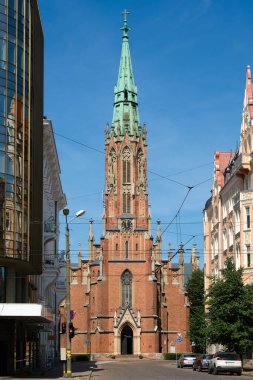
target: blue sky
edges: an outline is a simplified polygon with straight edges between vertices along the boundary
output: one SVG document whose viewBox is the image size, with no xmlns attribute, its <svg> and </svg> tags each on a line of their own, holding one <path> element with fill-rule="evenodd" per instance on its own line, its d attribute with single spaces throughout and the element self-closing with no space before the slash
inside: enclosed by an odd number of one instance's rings
<svg viewBox="0 0 253 380">
<path fill-rule="evenodd" d="M 234 150 L 240 138 L 240 124 L 245 82 L 245 69 L 248 64 L 253 66 L 253 25 L 252 21 L 253 5 L 252 0 L 144 0 L 132 1 L 124 0 L 39 0 L 45 40 L 45 93 L 44 114 L 53 121 L 54 132 L 101 151 L 104 149 L 104 133 L 106 122 L 111 123 L 113 107 L 113 89 L 117 79 L 121 47 L 122 12 L 126 7 L 130 13 L 128 20 L 131 30 L 129 39 L 135 80 L 138 87 L 139 110 L 141 122 L 147 123 L 148 139 L 148 169 L 160 175 L 165 176 L 189 186 L 193 186 L 212 177 L 213 173 L 213 155 L 215 150 L 226 151 Z M 88 220 L 93 217 L 97 243 L 101 236 L 102 192 L 104 185 L 104 158 L 103 154 L 55 135 L 61 168 L 62 185 L 67 197 L 71 216 L 80 209 L 86 209 L 86 215 L 70 225 L 71 253 L 75 262 L 79 241 L 82 246 L 84 258 L 87 254 Z M 178 216 L 163 235 L 163 253 L 167 251 L 169 240 L 175 250 L 181 240 L 185 243 L 195 235 L 185 247 L 187 261 L 193 243 L 197 243 L 202 264 L 203 260 L 203 239 L 202 212 L 212 186 L 212 179 L 191 190 Z M 156 219 L 162 220 L 162 231 L 175 216 L 187 192 L 186 188 L 149 172 L 149 200 L 153 219 L 154 237 L 156 232 Z M 64 249 L 65 242 L 63 233 L 60 240 L 60 249 Z M 64 220 L 61 215 L 60 222 L 64 229 Z"/>
</svg>

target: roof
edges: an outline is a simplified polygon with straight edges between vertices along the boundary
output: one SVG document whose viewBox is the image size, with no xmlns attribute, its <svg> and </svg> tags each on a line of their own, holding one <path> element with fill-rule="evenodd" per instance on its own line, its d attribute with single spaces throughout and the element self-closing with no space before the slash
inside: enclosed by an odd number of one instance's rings
<svg viewBox="0 0 253 380">
<path fill-rule="evenodd" d="M 215 154 L 214 162 L 215 168 L 215 175 L 217 182 L 218 185 L 222 187 L 224 186 L 224 174 L 225 170 L 228 165 L 231 158 L 233 157 L 234 153 L 235 152 L 222 152 L 216 151 Z"/>
<path fill-rule="evenodd" d="M 130 29 L 127 24 L 127 18 L 126 20 L 127 12 L 124 15 L 124 24 L 121 29 L 123 32 L 122 42 L 122 46 L 118 78 L 117 84 L 114 89 L 114 106 L 113 117 L 114 131 L 115 135 L 119 134 L 124 136 L 124 131 L 125 127 L 124 123 L 126 119 L 126 123 L 129 132 L 132 136 L 135 132 L 138 136 L 138 127 L 140 123 L 139 119 L 137 97 L 137 88 L 135 85 L 133 72 L 131 60 L 130 50 L 128 40 L 128 32 Z"/>
</svg>

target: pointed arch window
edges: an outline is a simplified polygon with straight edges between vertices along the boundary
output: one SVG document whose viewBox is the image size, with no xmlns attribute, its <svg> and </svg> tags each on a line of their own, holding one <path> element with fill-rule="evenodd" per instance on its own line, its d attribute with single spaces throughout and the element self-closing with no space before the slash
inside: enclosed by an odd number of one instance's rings
<svg viewBox="0 0 253 380">
<path fill-rule="evenodd" d="M 124 192 L 123 195 L 123 213 L 131 213 L 131 196 L 130 192 Z"/>
<path fill-rule="evenodd" d="M 127 147 L 125 147 L 123 151 L 122 158 L 123 173 L 123 177 L 122 180 L 123 184 L 126 184 L 131 182 L 131 156 L 130 149 Z"/>
<path fill-rule="evenodd" d="M 127 240 L 125 243 L 125 259 L 128 259 L 129 249 L 129 245 Z"/>
<path fill-rule="evenodd" d="M 132 274 L 128 269 L 124 271 L 121 277 L 122 293 L 122 307 L 131 306 L 132 306 Z"/>
</svg>

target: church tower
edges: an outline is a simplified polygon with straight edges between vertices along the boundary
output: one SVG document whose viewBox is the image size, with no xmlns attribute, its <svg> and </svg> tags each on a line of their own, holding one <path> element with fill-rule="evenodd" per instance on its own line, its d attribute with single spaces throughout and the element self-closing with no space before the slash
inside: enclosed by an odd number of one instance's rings
<svg viewBox="0 0 253 380">
<path fill-rule="evenodd" d="M 137 99 L 137 88 L 135 84 L 131 60 L 128 36 L 127 13 L 125 10 L 124 15 L 124 24 L 121 29 L 123 32 L 121 57 L 117 84 L 114 90 L 114 104 L 112 125 L 110 131 L 107 125 L 106 130 L 105 153 L 105 169 L 106 173 L 105 196 L 105 219 L 106 217 L 105 229 L 108 239 L 112 239 L 114 244 L 111 248 L 111 254 L 115 254 L 120 244 L 120 250 L 117 254 L 121 259 L 126 258 L 132 258 L 138 256 L 144 247 L 144 237 L 148 230 L 148 203 L 147 180 L 147 156 L 146 127 L 140 124 Z M 116 231 L 120 237 L 118 242 L 113 238 Z"/>
<path fill-rule="evenodd" d="M 99 245 L 94 242 L 93 223 L 90 219 L 89 244 L 89 259 L 79 261 L 78 268 L 72 269 L 71 296 L 71 307 L 75 312 L 74 324 L 78 329 L 72 344 L 73 352 L 89 352 L 99 355 L 151 355 L 169 351 L 169 345 L 174 349 L 178 331 L 186 338 L 181 347 L 182 351 L 188 350 L 186 335 L 187 311 L 182 280 L 180 281 L 180 267 L 171 268 L 170 261 L 162 259 L 162 235 L 160 221 L 157 222 L 157 234 L 155 244 L 151 232 L 151 217 L 148 206 L 147 167 L 147 135 L 146 126 L 140 124 L 137 96 L 137 88 L 135 84 L 130 54 L 127 18 L 128 12 L 124 11 L 124 23 L 121 29 L 123 33 L 118 79 L 114 91 L 114 100 L 112 124 L 106 126 L 105 139 L 105 174 L 104 207 L 102 222 L 102 236 Z M 167 299 L 173 300 L 172 306 L 168 309 Z M 83 342 L 87 342 L 85 347 Z"/>
</svg>

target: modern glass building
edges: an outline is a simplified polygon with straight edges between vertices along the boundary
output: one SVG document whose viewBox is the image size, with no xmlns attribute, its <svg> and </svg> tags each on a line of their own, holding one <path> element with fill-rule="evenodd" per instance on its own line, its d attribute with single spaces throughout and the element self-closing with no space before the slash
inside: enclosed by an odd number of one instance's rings
<svg viewBox="0 0 253 380">
<path fill-rule="evenodd" d="M 34 245 L 33 233 L 42 227 L 42 186 L 37 186 L 42 184 L 43 108 L 43 36 L 36 1 L 28 0 L 0 0 L 0 190 L 0 260 L 8 258 L 36 264 L 32 256 L 39 254 L 38 250 L 42 247 L 42 243 Z M 37 223 L 39 228 L 34 227 Z M 39 266 L 35 267 L 39 271 Z"/>
<path fill-rule="evenodd" d="M 0 302 L 5 308 L 5 314 L 0 314 L 0 375 L 4 372 L 4 367 L 11 370 L 24 365 L 26 346 L 29 335 L 34 335 L 26 329 L 19 314 L 7 309 L 7 304 L 34 302 L 34 290 L 30 280 L 30 275 L 41 273 L 42 268 L 43 232 L 43 116 L 43 34 L 37 0 L 0 0 Z"/>
</svg>

